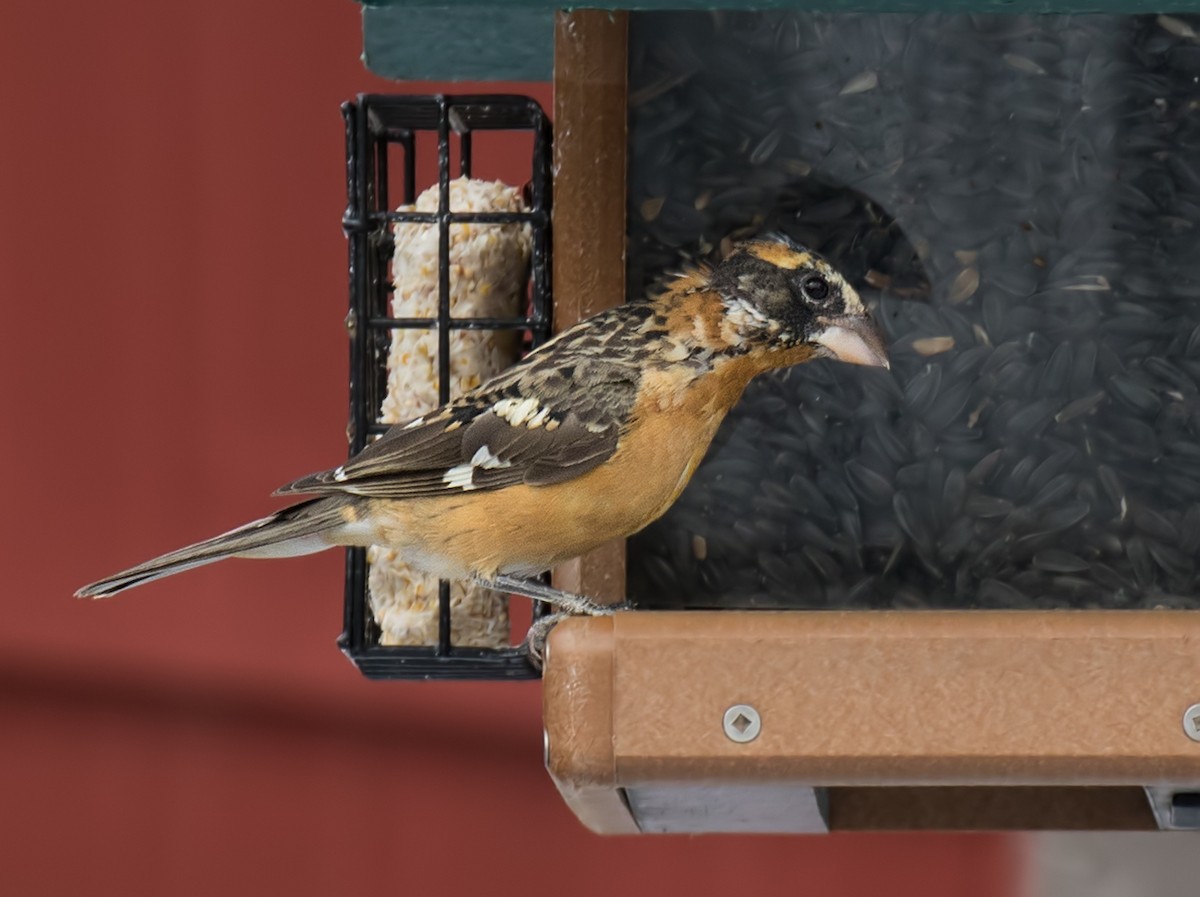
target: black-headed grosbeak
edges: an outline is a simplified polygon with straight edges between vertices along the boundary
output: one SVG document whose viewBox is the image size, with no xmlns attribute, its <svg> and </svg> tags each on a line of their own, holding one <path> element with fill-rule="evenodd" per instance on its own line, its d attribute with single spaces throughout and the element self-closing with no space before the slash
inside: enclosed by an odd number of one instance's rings
<svg viewBox="0 0 1200 897">
<path fill-rule="evenodd" d="M 855 290 L 824 259 L 781 236 L 742 243 L 714 267 L 680 274 L 657 296 L 611 308 L 573 326 L 494 379 L 433 412 L 392 429 L 343 465 L 284 485 L 277 493 L 316 496 L 217 537 L 166 554 L 79 590 L 78 596 L 100 597 L 228 557 L 261 558 L 301 555 L 334 546 L 386 545 L 397 549 L 407 563 L 444 579 L 465 580 L 553 602 L 567 611 L 593 613 L 611 610 L 528 579 L 613 539 L 630 535 L 661 516 L 684 489 L 724 417 L 756 374 L 826 356 L 857 364 L 889 366 L 883 340 Z"/>
</svg>

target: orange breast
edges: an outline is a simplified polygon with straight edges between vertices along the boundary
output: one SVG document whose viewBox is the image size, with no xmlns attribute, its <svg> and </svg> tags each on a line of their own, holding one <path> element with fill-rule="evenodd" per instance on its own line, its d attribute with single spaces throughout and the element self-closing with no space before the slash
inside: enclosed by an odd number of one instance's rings
<svg viewBox="0 0 1200 897">
<path fill-rule="evenodd" d="M 649 372 L 629 428 L 609 462 L 573 480 L 548 486 L 517 485 L 489 492 L 467 492 L 433 498 L 373 502 L 372 517 L 379 521 L 384 543 L 400 547 L 408 561 L 453 579 L 475 572 L 487 576 L 500 572 L 527 575 L 542 571 L 611 540 L 633 534 L 663 514 L 683 490 L 704 455 L 721 421 L 740 395 L 757 366 L 732 361 L 719 371 L 697 378 L 683 371 Z"/>
</svg>

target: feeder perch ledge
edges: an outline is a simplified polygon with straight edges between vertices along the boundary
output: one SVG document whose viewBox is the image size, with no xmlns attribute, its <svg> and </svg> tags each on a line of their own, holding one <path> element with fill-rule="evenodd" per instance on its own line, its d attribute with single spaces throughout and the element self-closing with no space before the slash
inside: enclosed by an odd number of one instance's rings
<svg viewBox="0 0 1200 897">
<path fill-rule="evenodd" d="M 992 612 L 632 612 L 609 617 L 568 619 L 550 635 L 544 680 L 547 767 L 567 802 L 587 827 L 601 833 L 668 832 L 815 832 L 841 828 L 1157 828 L 1153 799 L 1165 787 L 1176 795 L 1200 783 L 1200 744 L 1188 737 L 1180 717 L 1196 700 L 1200 671 L 1200 618 L 1185 612 L 1102 612 L 1062 615 Z M 1049 721 L 1041 708 L 1057 709 Z"/>
</svg>

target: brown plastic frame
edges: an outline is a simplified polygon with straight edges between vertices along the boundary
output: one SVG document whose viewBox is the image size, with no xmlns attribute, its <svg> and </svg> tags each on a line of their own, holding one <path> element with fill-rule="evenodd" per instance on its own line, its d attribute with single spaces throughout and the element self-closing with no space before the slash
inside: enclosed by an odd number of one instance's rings
<svg viewBox="0 0 1200 897">
<path fill-rule="evenodd" d="M 599 311 L 625 302 L 625 266 L 627 13 L 591 10 L 557 14 L 554 77 L 555 165 L 553 227 L 554 324 L 557 332 Z M 623 541 L 610 544 L 555 569 L 552 580 L 557 587 L 613 604 L 625 599 L 625 547 Z"/>
<path fill-rule="evenodd" d="M 563 622 L 551 635 L 543 687 L 548 769 L 568 804 L 588 827 L 603 833 L 637 833 L 623 790 L 641 785 L 695 785 L 774 781 L 829 787 L 829 822 L 832 829 L 1152 829 L 1157 827 L 1142 785 L 1200 784 L 1200 747 L 1182 729 L 1183 712 L 1200 698 L 1200 614 L 1179 611 L 1075 612 L 721 612 L 643 612 Z M 558 326 L 624 300 L 627 15 L 579 10 L 559 17 L 556 35 L 555 92 L 556 150 L 554 280 Z M 615 602 L 624 596 L 625 546 L 618 542 L 555 572 L 558 585 Z M 721 714 L 734 703 L 750 703 L 762 714 L 762 734 L 749 744 L 735 744 L 722 734 Z"/>
<path fill-rule="evenodd" d="M 1155 828 L 1154 818 L 1141 785 L 1200 783 L 1200 746 L 1182 730 L 1182 711 L 1200 698 L 1200 615 L 1187 612 L 710 612 L 643 612 L 565 621 L 551 636 L 544 683 L 548 768 L 567 800 L 590 828 L 611 833 L 637 829 L 620 796 L 623 789 L 642 785 L 767 782 L 829 786 L 831 828 Z M 762 734 L 746 745 L 730 741 L 721 727 L 724 710 L 735 704 L 750 704 L 761 714 Z"/>
</svg>

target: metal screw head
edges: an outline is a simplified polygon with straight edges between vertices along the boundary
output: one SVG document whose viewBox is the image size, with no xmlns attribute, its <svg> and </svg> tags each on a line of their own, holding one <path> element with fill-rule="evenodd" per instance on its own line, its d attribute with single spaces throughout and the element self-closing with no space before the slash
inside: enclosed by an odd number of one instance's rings
<svg viewBox="0 0 1200 897">
<path fill-rule="evenodd" d="M 1183 716 L 1183 728 L 1188 737 L 1194 741 L 1200 742 L 1200 702 L 1187 708 Z"/>
<path fill-rule="evenodd" d="M 723 728 L 726 735 L 730 740 L 739 743 L 745 743 L 753 741 L 759 734 L 761 730 L 761 718 L 758 712 L 751 705 L 738 704 L 732 706 L 725 711 L 723 719 Z"/>
</svg>

